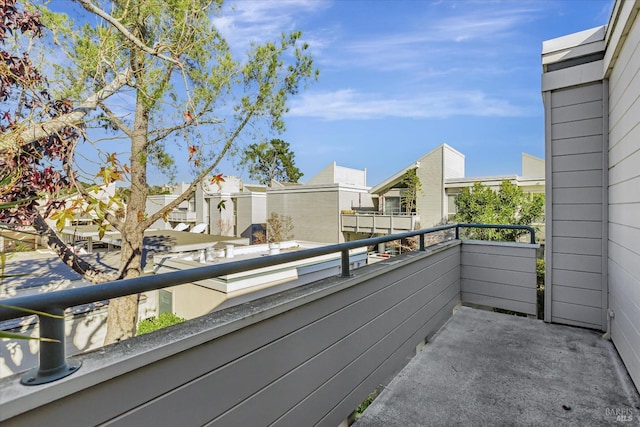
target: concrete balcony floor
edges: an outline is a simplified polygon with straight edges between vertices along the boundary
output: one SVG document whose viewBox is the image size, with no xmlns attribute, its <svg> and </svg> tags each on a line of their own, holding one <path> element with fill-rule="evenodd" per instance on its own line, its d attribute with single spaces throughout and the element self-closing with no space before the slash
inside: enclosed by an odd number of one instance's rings
<svg viewBox="0 0 640 427">
<path fill-rule="evenodd" d="M 497 425 L 534 425 L 538 426 L 565 425 L 610 425 L 622 421 L 621 425 L 640 425 L 640 398 L 611 342 L 602 338 L 600 332 L 560 325 L 547 324 L 542 321 L 461 307 L 381 393 L 355 425 L 356 427 L 393 426 Z"/>
</svg>

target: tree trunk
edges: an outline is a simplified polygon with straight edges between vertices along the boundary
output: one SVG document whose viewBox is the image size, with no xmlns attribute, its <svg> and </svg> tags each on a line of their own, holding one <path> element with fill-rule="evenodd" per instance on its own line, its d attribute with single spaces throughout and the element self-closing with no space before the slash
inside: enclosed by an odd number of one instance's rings
<svg viewBox="0 0 640 427">
<path fill-rule="evenodd" d="M 121 231 L 121 255 L 119 277 L 124 279 L 139 277 L 142 273 L 144 229 L 140 224 L 145 215 L 147 192 L 147 155 L 146 150 L 151 103 L 144 92 L 138 89 L 137 94 L 133 130 L 130 136 L 131 140 L 130 170 L 131 176 L 131 193 L 128 201 L 124 225 Z M 108 344 L 130 338 L 136 334 L 139 295 L 131 295 L 109 301 L 107 321 L 107 331 L 104 344 Z M 146 76 L 141 54 L 133 52 L 131 61 L 137 83 L 144 80 Z"/>
</svg>

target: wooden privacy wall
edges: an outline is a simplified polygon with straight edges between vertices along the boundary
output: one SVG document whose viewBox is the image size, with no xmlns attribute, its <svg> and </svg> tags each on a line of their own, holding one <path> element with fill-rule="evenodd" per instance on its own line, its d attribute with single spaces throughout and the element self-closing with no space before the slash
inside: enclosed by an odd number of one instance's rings
<svg viewBox="0 0 640 427">
<path fill-rule="evenodd" d="M 417 344 L 437 331 L 450 316 L 460 297 L 460 241 L 437 245 L 428 252 L 415 252 L 356 270 L 351 278 L 331 278 L 192 320 L 171 328 L 114 345 L 83 356 L 83 367 L 75 374 L 55 383 L 29 389 L 4 380 L 0 382 L 3 407 L 0 420 L 9 418 L 10 425 L 131 425 L 300 426 L 322 425 L 334 427 L 344 420 L 373 389 L 386 382 L 405 365 L 413 355 Z"/>
<path fill-rule="evenodd" d="M 461 250 L 461 301 L 464 302 L 515 311 L 532 315 L 537 315 L 536 272 L 536 250 L 539 245 L 495 242 L 473 241 L 464 241 Z"/>
</svg>

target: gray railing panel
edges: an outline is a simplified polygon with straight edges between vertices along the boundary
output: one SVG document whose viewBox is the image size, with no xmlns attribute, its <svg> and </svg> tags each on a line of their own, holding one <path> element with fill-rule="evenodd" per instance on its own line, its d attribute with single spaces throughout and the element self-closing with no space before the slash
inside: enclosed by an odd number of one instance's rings
<svg viewBox="0 0 640 427">
<path fill-rule="evenodd" d="M 260 314 L 259 304 L 268 305 L 277 295 L 245 305 L 255 314 L 239 320 L 244 326 L 236 327 L 224 316 L 230 316 L 235 310 L 224 310 L 150 336 L 133 339 L 84 356 L 83 370 L 51 386 L 62 398 L 42 407 L 32 402 L 33 410 L 11 420 L 15 425 L 94 425 L 112 420 L 113 424 L 130 425 L 156 420 L 163 424 L 198 425 L 220 417 L 240 403 L 262 409 L 241 412 L 253 413 L 253 425 L 266 423 L 265 415 L 274 421 L 302 402 L 318 408 L 305 425 L 319 421 L 323 416 L 336 417 L 335 408 L 343 402 L 361 400 L 372 390 L 360 391 L 359 386 L 367 381 L 378 383 L 395 373 L 407 362 L 405 349 L 411 348 L 448 318 L 441 310 L 456 304 L 459 293 L 459 243 L 453 241 L 433 254 L 413 253 L 359 270 L 349 279 L 332 278 L 282 294 L 293 295 L 290 309 L 278 308 L 273 315 Z M 285 405 L 270 413 L 273 397 L 283 398 Z M 205 326 L 223 323 L 227 333 L 216 333 Z M 337 386 L 342 393 L 325 393 L 323 387 Z M 283 392 L 290 389 L 297 391 L 284 399 Z M 237 414 L 228 420 L 237 425 Z M 148 349 L 138 354 L 129 354 L 142 348 Z M 225 418 L 219 418 L 220 425 L 224 425 Z M 335 368 L 324 373 L 325 367 Z M 339 415 L 344 418 L 350 410 Z M 304 387 L 303 392 L 293 386 Z"/>
<path fill-rule="evenodd" d="M 457 295 L 457 266 L 453 266 L 445 279 L 424 286 L 424 275 L 439 277 L 439 273 L 430 268 L 413 277 L 409 277 L 386 289 L 382 298 L 391 298 L 391 294 L 402 293 L 406 298 L 391 307 L 383 301 L 377 303 L 361 302 L 363 313 L 352 313 L 354 317 L 371 317 L 371 307 L 380 307 L 384 312 L 302 364 L 249 398 L 215 421 L 214 425 L 227 426 L 269 424 L 300 403 L 303 398 L 312 394 L 314 398 L 310 405 L 316 410 L 297 412 L 298 423 L 286 422 L 282 425 L 312 425 L 325 415 L 336 403 L 338 398 L 345 396 L 400 347 L 418 329 L 441 308 Z M 326 381 L 335 380 L 339 386 L 334 393 L 315 393 L 319 388 L 327 387 Z M 409 294 L 403 288 L 421 288 L 418 292 Z M 314 339 L 313 335 L 306 333 L 305 341 Z M 351 322 L 342 322 L 343 328 Z M 415 349 L 418 340 L 411 343 Z M 353 364 L 363 364 L 359 368 Z"/>
<path fill-rule="evenodd" d="M 532 315 L 537 314 L 536 245 L 518 245 L 510 243 L 494 242 L 477 242 L 465 241 L 462 246 L 461 253 L 461 298 L 462 302 L 482 305 L 520 312 Z"/>
</svg>

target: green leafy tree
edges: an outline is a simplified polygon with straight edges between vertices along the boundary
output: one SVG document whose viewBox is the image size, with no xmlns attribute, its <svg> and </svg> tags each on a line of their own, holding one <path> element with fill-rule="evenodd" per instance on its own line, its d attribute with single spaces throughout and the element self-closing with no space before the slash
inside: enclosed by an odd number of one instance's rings
<svg viewBox="0 0 640 427">
<path fill-rule="evenodd" d="M 248 168 L 250 178 L 256 180 L 259 184 L 269 185 L 274 180 L 285 182 L 297 183 L 303 174 L 295 165 L 294 154 L 290 149 L 290 144 L 280 139 L 271 139 L 268 143 L 250 144 L 243 152 L 240 164 Z"/>
<path fill-rule="evenodd" d="M 417 175 L 416 169 L 411 169 L 406 173 L 404 178 L 401 183 L 405 188 L 401 192 L 401 203 L 405 212 L 409 213 L 416 212 L 416 205 L 418 194 L 422 192 L 422 186 L 419 178 Z"/>
<path fill-rule="evenodd" d="M 287 110 L 287 101 L 308 79 L 318 76 L 300 33 L 283 34 L 280 40 L 254 44 L 242 61 L 235 60 L 229 46 L 211 20 L 221 14 L 222 1 L 202 0 L 75 0 L 83 8 L 69 11 L 79 18 L 72 22 L 65 13 L 53 13 L 44 6 L 39 8 L 43 23 L 51 32 L 46 40 L 56 42 L 47 47 L 58 50 L 50 57 L 60 59 L 54 63 L 57 96 L 78 108 L 70 107 L 52 121 L 13 127 L 0 138 L 0 146 L 18 149 L 29 141 L 46 139 L 69 127 L 80 130 L 81 138 L 68 142 L 61 162 L 64 175 L 85 202 L 63 207 L 51 216 L 61 226 L 79 209 L 92 211 L 98 217 L 100 233 L 113 228 L 122 234 L 121 260 L 117 278 L 138 277 L 141 273 L 144 230 L 193 195 L 197 186 L 211 175 L 249 129 L 259 132 L 281 132 L 284 128 L 283 115 Z M 193 176 L 190 186 L 172 202 L 152 215 L 145 215 L 146 198 L 149 192 L 147 177 L 149 168 L 155 168 L 171 177 L 177 164 L 189 166 Z M 137 315 L 137 295 L 110 301 L 105 342 L 114 342 L 134 335 Z M 97 200 L 90 190 L 119 180 L 129 189 L 126 209 L 118 196 L 106 201 Z M 100 163 L 97 176 L 87 175 L 76 161 L 78 146 L 95 148 L 94 159 Z M 60 242 L 55 230 L 49 229 L 42 216 L 35 216 L 34 225 L 47 242 Z M 83 275 L 89 270 L 74 260 L 64 261 Z M 79 180 L 94 180 L 94 185 L 86 189 Z M 105 276 L 92 275 L 92 281 L 105 281 Z M 181 149 L 168 151 L 169 145 Z"/>
<path fill-rule="evenodd" d="M 473 187 L 465 187 L 455 200 L 457 211 L 455 221 L 462 223 L 497 224 L 531 225 L 542 220 L 544 211 L 544 193 L 526 193 L 519 187 L 508 180 L 503 180 L 499 189 L 495 191 L 479 182 L 474 183 Z M 474 229 L 470 231 L 472 237 L 484 240 L 514 240 L 527 231 L 517 230 Z"/>
</svg>

